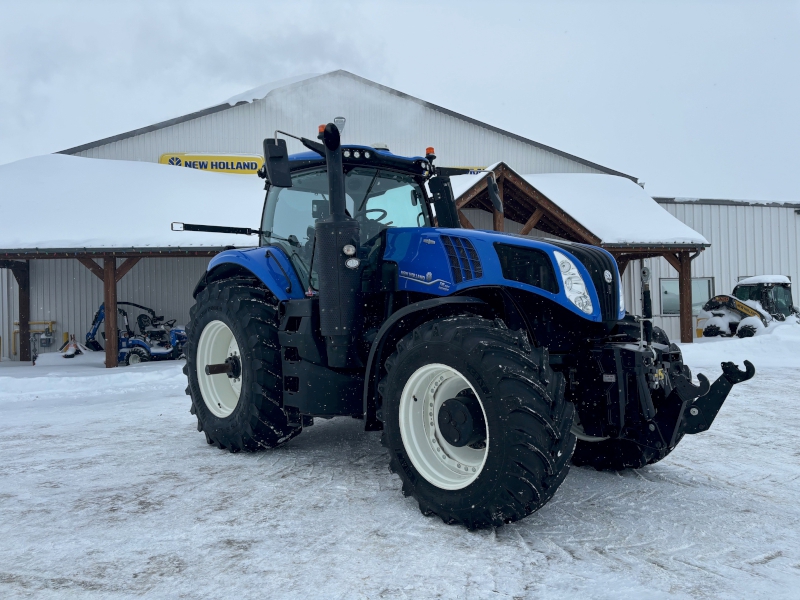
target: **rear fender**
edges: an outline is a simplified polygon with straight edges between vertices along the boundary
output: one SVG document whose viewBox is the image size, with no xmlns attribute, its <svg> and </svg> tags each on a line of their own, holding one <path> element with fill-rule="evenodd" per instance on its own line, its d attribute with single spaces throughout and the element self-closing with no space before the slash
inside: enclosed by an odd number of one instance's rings
<svg viewBox="0 0 800 600">
<path fill-rule="evenodd" d="M 246 250 L 228 250 L 214 256 L 209 263 L 206 273 L 202 276 L 193 293 L 194 298 L 212 282 L 224 279 L 238 277 L 251 277 L 261 282 L 280 301 L 304 298 L 304 288 L 286 254 L 277 246 L 255 248 Z"/>
<path fill-rule="evenodd" d="M 386 320 L 373 341 L 368 358 L 365 374 L 363 404 L 366 431 L 382 430 L 382 422 L 377 416 L 377 386 L 385 360 L 393 351 L 396 343 L 405 335 L 424 322 L 464 312 L 473 312 L 489 318 L 496 316 L 491 306 L 478 298 L 463 296 L 435 298 L 415 303 L 398 310 Z"/>
</svg>

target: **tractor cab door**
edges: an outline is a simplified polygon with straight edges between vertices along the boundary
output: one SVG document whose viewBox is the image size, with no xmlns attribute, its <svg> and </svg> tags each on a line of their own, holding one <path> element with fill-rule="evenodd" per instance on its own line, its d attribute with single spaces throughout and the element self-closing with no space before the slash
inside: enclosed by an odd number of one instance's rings
<svg viewBox="0 0 800 600">
<path fill-rule="evenodd" d="M 330 213 L 327 172 L 322 169 L 293 174 L 291 188 L 271 186 L 267 194 L 263 215 L 261 245 L 275 245 L 284 250 L 295 268 L 300 280 L 318 290 L 317 279 L 313 263 L 316 221 L 327 217 Z M 355 167 L 347 171 L 345 178 L 346 212 L 360 222 L 362 248 L 374 249 L 382 231 L 389 227 L 429 227 L 431 222 L 427 203 L 421 187 L 413 176 L 370 167 Z"/>
</svg>

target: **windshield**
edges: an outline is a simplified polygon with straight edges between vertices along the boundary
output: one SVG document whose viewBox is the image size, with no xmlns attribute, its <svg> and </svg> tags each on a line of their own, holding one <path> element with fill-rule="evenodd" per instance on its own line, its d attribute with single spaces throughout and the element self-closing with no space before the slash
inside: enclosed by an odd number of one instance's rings
<svg viewBox="0 0 800 600">
<path fill-rule="evenodd" d="M 316 220 L 325 218 L 329 215 L 328 184 L 327 172 L 323 169 L 293 175 L 293 188 L 271 187 L 267 195 L 262 222 L 262 245 L 272 244 L 279 245 L 284 249 L 304 282 L 308 282 L 314 248 L 314 228 Z M 354 168 L 345 175 L 346 203 L 347 213 L 358 221 L 361 227 L 361 246 L 369 245 L 386 227 L 430 227 L 430 221 L 422 190 L 414 178 L 408 175 L 371 168 Z M 316 277 L 313 273 L 310 280 L 312 287 L 316 288 Z"/>
</svg>

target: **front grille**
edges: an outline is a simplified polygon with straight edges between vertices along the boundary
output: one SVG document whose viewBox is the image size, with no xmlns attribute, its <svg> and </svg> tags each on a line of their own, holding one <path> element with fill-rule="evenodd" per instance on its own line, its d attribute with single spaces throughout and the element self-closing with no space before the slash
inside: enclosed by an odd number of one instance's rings
<svg viewBox="0 0 800 600">
<path fill-rule="evenodd" d="M 562 248 L 573 254 L 586 268 L 589 273 L 597 293 L 603 321 L 614 321 L 618 319 L 619 301 L 619 285 L 616 274 L 616 265 L 614 259 L 602 250 L 596 247 L 581 244 L 565 243 L 559 243 L 548 239 L 549 243 Z M 614 275 L 611 283 L 605 282 L 604 273 L 607 270 Z"/>
<path fill-rule="evenodd" d="M 455 283 L 479 278 L 483 275 L 481 263 L 478 255 L 472 243 L 469 239 L 455 236 L 450 236 L 442 235 L 441 238 L 446 251 Z"/>
</svg>

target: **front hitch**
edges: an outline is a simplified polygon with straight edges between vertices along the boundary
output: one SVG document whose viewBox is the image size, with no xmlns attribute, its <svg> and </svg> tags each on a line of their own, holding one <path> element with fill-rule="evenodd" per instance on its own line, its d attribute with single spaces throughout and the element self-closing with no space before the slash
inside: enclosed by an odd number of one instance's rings
<svg viewBox="0 0 800 600">
<path fill-rule="evenodd" d="M 683 434 L 694 434 L 708 430 L 716 417 L 721 407 L 734 385 L 751 379 L 755 374 L 755 368 L 750 361 L 744 360 L 745 371 L 740 370 L 737 365 L 732 362 L 721 363 L 723 374 L 711 385 L 704 375 L 698 373 L 699 386 L 693 385 L 687 368 L 682 374 L 675 377 L 675 390 L 682 402 L 678 421 L 669 446 L 674 446 Z"/>
</svg>

